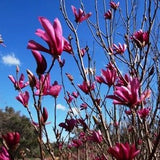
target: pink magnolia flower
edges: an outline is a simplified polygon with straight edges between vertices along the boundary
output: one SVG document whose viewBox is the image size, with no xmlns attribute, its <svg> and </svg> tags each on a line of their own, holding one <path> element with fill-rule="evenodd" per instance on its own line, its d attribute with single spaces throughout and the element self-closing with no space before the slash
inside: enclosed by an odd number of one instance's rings
<svg viewBox="0 0 160 160">
<path fill-rule="evenodd" d="M 138 115 L 139 113 L 140 118 L 144 119 L 149 115 L 151 108 L 145 108 L 138 110 Z"/>
<path fill-rule="evenodd" d="M 85 133 L 86 132 L 81 131 L 83 132 L 80 132 L 78 138 L 79 136 L 79 138 L 83 143 L 86 142 L 87 142 L 87 137 Z"/>
<path fill-rule="evenodd" d="M 110 61 L 106 67 L 107 68 L 111 70 L 116 70 L 117 72 L 117 70 L 114 65 L 113 65 Z"/>
<path fill-rule="evenodd" d="M 70 93 L 67 91 L 67 96 L 64 97 L 67 103 L 71 103 L 74 98 L 73 97 Z M 68 97 L 67 97 L 68 96 Z"/>
<path fill-rule="evenodd" d="M 139 93 L 140 84 L 138 80 L 139 79 L 135 79 L 131 80 L 127 87 L 125 86 L 119 86 L 121 87 L 117 86 L 115 87 L 114 96 L 112 97 L 113 96 L 109 97 L 114 99 L 113 103 L 116 104 L 129 105 L 127 106 L 133 107 L 133 106 L 138 104 L 139 102 L 139 95 L 138 97 Z"/>
<path fill-rule="evenodd" d="M 135 144 L 129 145 L 128 143 L 122 144 L 124 143 L 117 143 L 115 146 L 111 147 L 108 149 L 108 153 L 112 155 L 112 156 L 116 158 L 116 160 L 133 160 L 140 152 L 140 150 L 137 150 L 135 146 Z"/>
<path fill-rule="evenodd" d="M 45 30 L 39 29 L 38 28 L 35 34 L 41 38 L 47 43 L 49 48 L 46 48 L 42 46 L 42 45 L 38 43 L 33 40 L 29 40 L 27 48 L 29 49 L 41 51 L 46 52 L 50 54 L 54 57 L 57 58 L 61 55 L 63 50 L 69 52 L 70 54 L 71 50 L 71 47 L 68 41 L 63 37 L 62 32 L 62 27 L 60 22 L 57 17 L 53 22 L 53 26 L 49 20 L 43 17 L 39 17 L 39 20 L 44 29 Z"/>
<path fill-rule="evenodd" d="M 49 95 L 53 96 L 53 97 L 57 98 L 61 90 L 62 86 L 57 83 L 59 82 L 55 81 L 51 86 L 50 81 L 50 75 L 48 74 L 46 75 L 41 75 L 40 80 L 37 80 L 36 85 L 37 91 L 36 89 L 35 95 L 37 95 L 41 94 L 42 96 Z"/>
<path fill-rule="evenodd" d="M 119 6 L 119 2 L 116 3 L 113 1 L 110 2 L 110 7 L 115 10 L 117 10 L 117 9 Z"/>
<path fill-rule="evenodd" d="M 65 128 L 65 130 L 71 132 L 76 125 L 77 127 L 77 120 L 76 120 L 72 118 L 73 119 L 67 119 L 66 118 L 65 123 L 60 123 L 59 126 L 63 128 Z"/>
<path fill-rule="evenodd" d="M 129 75 L 125 74 L 125 76 L 119 76 L 117 82 L 116 86 L 127 86 L 128 84 L 131 80 L 132 79 Z"/>
<path fill-rule="evenodd" d="M 86 103 L 82 103 L 80 106 L 80 110 L 86 110 L 88 106 Z"/>
<path fill-rule="evenodd" d="M 127 115 L 131 115 L 132 113 L 132 111 L 130 110 L 125 110 L 125 114 Z"/>
<path fill-rule="evenodd" d="M 109 10 L 104 14 L 104 18 L 107 19 L 109 19 L 109 21 L 112 17 L 112 12 L 113 11 Z"/>
<path fill-rule="evenodd" d="M 16 147 L 20 140 L 20 134 L 17 132 L 9 132 L 5 135 L 2 135 L 2 137 L 5 141 L 9 149 L 14 149 Z"/>
<path fill-rule="evenodd" d="M 80 85 L 79 83 L 78 86 L 83 92 L 87 94 L 91 91 L 95 89 L 95 84 L 93 83 L 91 84 L 88 82 L 83 81 L 83 84 Z"/>
<path fill-rule="evenodd" d="M 95 79 L 97 82 L 101 84 L 102 83 L 104 83 L 104 78 L 103 80 L 102 76 L 96 76 Z"/>
<path fill-rule="evenodd" d="M 34 57 L 35 58 L 37 63 L 37 67 L 36 71 L 38 75 L 40 75 L 44 73 L 47 67 L 47 63 L 46 60 L 43 55 L 41 55 L 39 51 L 35 50 L 32 50 L 32 53 Z"/>
<path fill-rule="evenodd" d="M 128 83 L 126 86 L 122 85 L 120 86 L 116 86 L 115 88 L 114 95 L 110 95 L 106 97 L 109 98 L 114 99 L 113 103 L 115 104 L 126 105 L 130 107 L 134 107 L 135 105 L 139 105 L 141 102 L 145 100 L 146 96 L 141 97 L 140 95 L 139 97 L 139 92 L 140 84 L 139 80 L 136 78 L 130 78 Z"/>
<path fill-rule="evenodd" d="M 136 43 L 137 47 L 142 48 L 149 43 L 149 33 L 147 32 L 145 32 L 140 29 L 140 30 L 136 32 L 132 35 L 131 40 L 132 38 L 135 43 Z"/>
<path fill-rule="evenodd" d="M 55 81 L 53 85 L 49 86 L 49 87 L 47 91 L 47 95 L 50 95 L 56 98 L 57 98 L 61 90 L 62 86 L 57 84 L 59 83 L 56 81 Z"/>
<path fill-rule="evenodd" d="M 77 8 L 76 10 L 75 6 L 72 5 L 71 7 L 74 15 L 75 17 L 75 19 L 76 23 L 80 23 L 85 20 L 89 18 L 90 17 L 92 13 L 90 12 L 87 14 L 85 14 L 83 10 L 80 8 L 77 13 Z"/>
<path fill-rule="evenodd" d="M 29 93 L 30 92 L 27 91 L 19 93 L 19 95 L 15 98 L 21 103 L 22 103 L 23 106 L 27 108 L 28 106 L 29 97 Z"/>
<path fill-rule="evenodd" d="M 115 68 L 111 69 L 107 68 L 108 69 L 104 70 L 102 68 L 101 72 L 101 76 L 96 76 L 95 78 L 98 83 L 104 83 L 108 85 L 110 87 L 115 84 L 115 82 L 117 78 L 117 72 Z"/>
<path fill-rule="evenodd" d="M 92 131 L 90 137 L 89 135 L 88 140 L 90 140 L 97 143 L 101 143 L 103 140 L 102 134 L 100 130 L 96 131 Z"/>
<path fill-rule="evenodd" d="M 27 86 L 28 84 L 29 86 L 29 82 L 27 81 L 28 82 L 24 82 L 24 76 L 25 75 L 21 74 L 19 80 L 17 80 L 11 75 L 8 76 L 8 77 L 14 85 L 14 86 L 16 90 L 20 90 Z"/>
<path fill-rule="evenodd" d="M 74 98 L 78 98 L 79 94 L 78 92 L 72 92 L 72 95 Z"/>
<path fill-rule="evenodd" d="M 12 160 L 10 157 L 8 152 L 6 148 L 2 146 L 0 149 L 0 160 Z"/>
<path fill-rule="evenodd" d="M 40 93 L 42 96 L 47 95 L 48 88 L 50 87 L 50 75 L 48 74 L 46 75 L 41 75 L 39 81 L 37 78 L 36 81 L 36 89 L 37 89 L 35 93 L 36 96 L 37 94 L 37 97 Z"/>
<path fill-rule="evenodd" d="M 67 40 L 67 38 L 66 40 L 63 36 L 64 44 L 63 51 L 65 51 L 71 54 L 73 54 L 72 48 L 70 44 Z"/>
<path fill-rule="evenodd" d="M 71 146 L 74 147 L 78 148 L 83 145 L 83 142 L 79 139 L 73 139 L 71 143 Z"/>
<path fill-rule="evenodd" d="M 119 43 L 118 46 L 115 44 L 113 44 L 113 48 L 114 46 L 113 50 L 118 54 L 123 54 L 125 51 L 127 46 L 128 45 L 124 44 L 123 45 Z"/>
</svg>

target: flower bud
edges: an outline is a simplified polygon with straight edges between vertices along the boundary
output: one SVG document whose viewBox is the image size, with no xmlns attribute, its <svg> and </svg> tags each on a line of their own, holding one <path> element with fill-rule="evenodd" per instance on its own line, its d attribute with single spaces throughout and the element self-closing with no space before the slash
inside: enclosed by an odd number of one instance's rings
<svg viewBox="0 0 160 160">
<path fill-rule="evenodd" d="M 28 69 L 25 71 L 27 71 L 29 82 L 31 88 L 35 87 L 36 85 L 36 79 L 32 72 Z"/>
<path fill-rule="evenodd" d="M 44 56 L 40 54 L 40 52 L 36 50 L 32 50 L 32 53 L 35 59 L 37 64 L 37 68 L 36 71 L 38 75 L 40 75 L 44 73 L 47 67 L 47 63 L 45 57 Z"/>
<path fill-rule="evenodd" d="M 43 125 L 45 124 L 48 118 L 48 113 L 46 108 L 44 107 L 43 106 L 42 118 L 41 116 L 41 121 Z"/>
<path fill-rule="evenodd" d="M 74 80 L 73 76 L 71 74 L 67 73 L 66 74 L 66 75 L 71 82 Z"/>
</svg>

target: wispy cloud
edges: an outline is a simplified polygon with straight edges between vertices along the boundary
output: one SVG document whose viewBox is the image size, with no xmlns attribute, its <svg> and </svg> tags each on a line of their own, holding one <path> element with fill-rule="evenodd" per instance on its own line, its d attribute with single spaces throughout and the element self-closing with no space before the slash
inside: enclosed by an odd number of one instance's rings
<svg viewBox="0 0 160 160">
<path fill-rule="evenodd" d="M 56 108 L 59 110 L 65 111 L 66 109 L 66 107 L 61 104 L 57 104 Z"/>
<path fill-rule="evenodd" d="M 19 59 L 15 57 L 14 53 L 13 53 L 6 55 L 2 56 L 2 62 L 6 65 L 12 66 L 13 65 L 20 65 L 20 60 Z"/>
<path fill-rule="evenodd" d="M 68 111 L 74 115 L 78 115 L 80 112 L 80 110 L 76 107 L 72 107 L 72 109 Z"/>
</svg>

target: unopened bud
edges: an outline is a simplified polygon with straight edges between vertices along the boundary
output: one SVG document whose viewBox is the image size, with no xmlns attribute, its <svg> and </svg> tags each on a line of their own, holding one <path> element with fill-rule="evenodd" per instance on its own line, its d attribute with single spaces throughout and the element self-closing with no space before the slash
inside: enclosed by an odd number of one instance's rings
<svg viewBox="0 0 160 160">
<path fill-rule="evenodd" d="M 71 35 L 71 33 L 68 37 L 68 40 L 71 41 L 73 39 Z"/>
<path fill-rule="evenodd" d="M 3 43 L 4 42 L 0 33 L 0 43 Z"/>
<path fill-rule="evenodd" d="M 25 71 L 27 71 L 29 82 L 31 88 L 35 87 L 36 83 L 36 79 L 32 72 L 28 69 Z"/>
<path fill-rule="evenodd" d="M 66 75 L 70 81 L 73 81 L 74 80 L 72 75 L 67 73 L 66 74 Z"/>
<path fill-rule="evenodd" d="M 89 50 L 88 44 L 85 48 L 86 51 L 90 51 Z"/>
<path fill-rule="evenodd" d="M 44 106 L 43 109 L 41 120 L 41 122 L 44 126 L 48 118 L 48 113 L 46 108 Z"/>
<path fill-rule="evenodd" d="M 18 64 L 16 67 L 16 73 L 20 72 L 18 71 L 20 70 Z"/>
</svg>

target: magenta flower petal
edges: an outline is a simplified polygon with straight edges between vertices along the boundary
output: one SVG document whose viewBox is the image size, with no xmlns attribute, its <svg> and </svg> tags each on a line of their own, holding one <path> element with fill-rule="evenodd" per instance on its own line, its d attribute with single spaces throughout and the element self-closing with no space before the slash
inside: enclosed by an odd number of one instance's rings
<svg viewBox="0 0 160 160">
<path fill-rule="evenodd" d="M 54 21 L 53 28 L 54 28 L 56 41 L 55 41 L 57 53 L 60 53 L 61 54 L 63 50 L 64 44 L 64 39 L 62 35 L 62 29 L 60 21 L 59 21 L 57 17 Z"/>
<path fill-rule="evenodd" d="M 45 52 L 50 53 L 50 51 L 38 43 L 33 40 L 30 40 L 28 43 L 28 44 L 27 48 L 32 50 L 36 50 Z"/>
<path fill-rule="evenodd" d="M 55 81 L 53 85 L 48 88 L 47 94 L 52 96 L 56 98 L 57 98 L 61 90 L 62 86 L 61 85 L 57 85 L 59 84 Z"/>
<path fill-rule="evenodd" d="M 78 13 L 77 10 L 72 4 L 71 8 L 75 17 L 75 19 L 76 23 L 80 23 L 85 20 L 86 20 L 93 14 L 90 12 L 86 14 L 85 15 L 84 11 L 80 8 Z"/>
<path fill-rule="evenodd" d="M 36 71 L 38 75 L 40 75 L 44 73 L 47 67 L 47 63 L 46 60 L 43 55 L 41 55 L 39 51 L 33 50 L 32 49 L 32 53 L 35 58 L 37 63 L 37 67 Z"/>
<path fill-rule="evenodd" d="M 0 160 L 12 160 L 6 148 L 2 146 L 0 149 Z"/>
<path fill-rule="evenodd" d="M 55 36 L 55 32 L 53 26 L 49 20 L 43 17 L 39 17 L 39 20 L 41 24 L 45 30 L 49 38 L 49 39 L 52 41 L 53 45 L 56 40 Z"/>
</svg>

